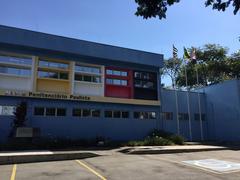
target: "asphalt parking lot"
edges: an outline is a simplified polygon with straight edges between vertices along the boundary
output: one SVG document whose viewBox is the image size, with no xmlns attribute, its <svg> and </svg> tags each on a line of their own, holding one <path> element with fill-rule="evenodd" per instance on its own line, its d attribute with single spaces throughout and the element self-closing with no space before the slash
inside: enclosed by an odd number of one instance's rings
<svg viewBox="0 0 240 180">
<path fill-rule="evenodd" d="M 220 151 L 215 151 L 201 152 L 187 153 L 144 155 L 128 155 L 119 153 L 103 156 L 78 160 L 62 161 L 31 163 L 11 165 L 0 165 L 0 180 L 55 180 L 65 180 L 69 179 L 73 180 L 86 179 L 103 179 L 101 180 L 110 179 L 127 179 L 144 179 L 151 180 L 155 179 L 168 180 L 204 180 L 208 179 L 215 180 L 240 180 L 240 171 L 229 172 L 225 173 L 214 172 L 206 169 L 184 164 L 182 161 L 208 159 L 215 159 L 240 163 L 240 151 L 225 150 Z"/>
</svg>

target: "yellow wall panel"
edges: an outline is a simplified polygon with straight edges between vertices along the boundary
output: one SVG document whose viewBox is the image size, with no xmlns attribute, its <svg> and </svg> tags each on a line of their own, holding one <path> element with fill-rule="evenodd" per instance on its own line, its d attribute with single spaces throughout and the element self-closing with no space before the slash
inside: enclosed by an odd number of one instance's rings
<svg viewBox="0 0 240 180">
<path fill-rule="evenodd" d="M 37 92 L 53 92 L 64 93 L 68 94 L 70 91 L 70 85 L 69 81 L 56 80 L 48 79 L 38 79 L 37 82 Z"/>
</svg>

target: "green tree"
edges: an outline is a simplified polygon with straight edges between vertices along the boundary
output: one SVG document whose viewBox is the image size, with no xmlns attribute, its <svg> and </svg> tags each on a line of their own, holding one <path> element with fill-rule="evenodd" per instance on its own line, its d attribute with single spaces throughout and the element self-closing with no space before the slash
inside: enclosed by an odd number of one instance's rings
<svg viewBox="0 0 240 180">
<path fill-rule="evenodd" d="M 182 60 L 178 58 L 176 59 L 172 58 L 168 58 L 170 59 L 164 60 L 164 66 L 162 70 L 162 75 L 165 76 L 169 76 L 171 80 L 172 84 L 172 87 L 175 87 L 175 79 L 177 76 L 180 70 L 180 68 L 182 64 Z"/>
<path fill-rule="evenodd" d="M 135 1 L 138 5 L 135 15 L 140 16 L 141 16 L 145 19 L 146 19 L 154 17 L 159 17 L 159 19 L 167 18 L 166 17 L 166 13 L 169 7 L 175 4 L 180 2 L 180 0 L 135 0 Z M 211 6 L 213 10 L 223 11 L 230 6 L 232 6 L 235 8 L 234 9 L 233 13 L 236 15 L 240 8 L 240 0 L 205 0 L 205 6 Z"/>
<path fill-rule="evenodd" d="M 231 55 L 228 59 L 227 63 L 228 67 L 228 71 L 229 75 L 231 78 L 235 78 L 240 79 L 240 49 L 239 51 Z"/>
<path fill-rule="evenodd" d="M 201 48 L 196 48 L 196 52 L 197 62 L 190 61 L 186 66 L 186 69 L 188 77 L 188 83 L 190 87 L 194 87 L 197 86 L 196 70 L 198 70 L 199 78 L 199 84 L 202 85 L 206 86 L 206 85 L 218 83 L 225 80 L 230 79 L 231 79 L 233 75 L 229 75 L 232 70 L 229 65 L 229 60 L 227 56 L 228 50 L 228 48 L 213 44 L 208 44 L 206 45 L 205 45 Z M 185 67 L 182 67 L 177 78 L 177 84 L 180 86 L 185 86 Z M 193 47 L 188 49 L 191 52 L 193 49 Z M 237 70 L 233 71 L 237 73 Z"/>
</svg>

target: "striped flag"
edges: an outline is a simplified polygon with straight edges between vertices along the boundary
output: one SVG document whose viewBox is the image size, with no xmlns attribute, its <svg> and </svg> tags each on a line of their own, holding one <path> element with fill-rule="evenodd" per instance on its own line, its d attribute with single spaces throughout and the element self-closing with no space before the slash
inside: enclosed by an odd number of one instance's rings
<svg viewBox="0 0 240 180">
<path fill-rule="evenodd" d="M 173 58 L 176 59 L 178 58 L 178 50 L 173 44 Z"/>
</svg>

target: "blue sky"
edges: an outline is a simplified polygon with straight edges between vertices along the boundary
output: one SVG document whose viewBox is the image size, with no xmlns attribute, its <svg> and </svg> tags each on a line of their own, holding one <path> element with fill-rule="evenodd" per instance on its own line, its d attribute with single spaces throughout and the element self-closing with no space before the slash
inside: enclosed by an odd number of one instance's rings
<svg viewBox="0 0 240 180">
<path fill-rule="evenodd" d="M 54 34 L 113 45 L 164 54 L 167 59 L 172 55 L 172 43 L 179 49 L 179 56 L 182 56 L 182 50 L 183 46 L 189 47 L 194 46 L 198 47 L 208 43 L 215 43 L 229 47 L 230 53 L 240 49 L 240 42 L 237 40 L 240 35 L 240 13 L 234 16 L 232 12 L 232 7 L 223 13 L 211 10 L 211 7 L 204 8 L 204 0 L 183 0 L 178 4 L 169 8 L 167 15 L 167 19 L 162 21 L 155 19 L 144 20 L 140 17 L 134 15 L 137 6 L 134 0 L 42 0 L 0 0 L 1 5 L 0 10 L 0 24 Z"/>
</svg>

